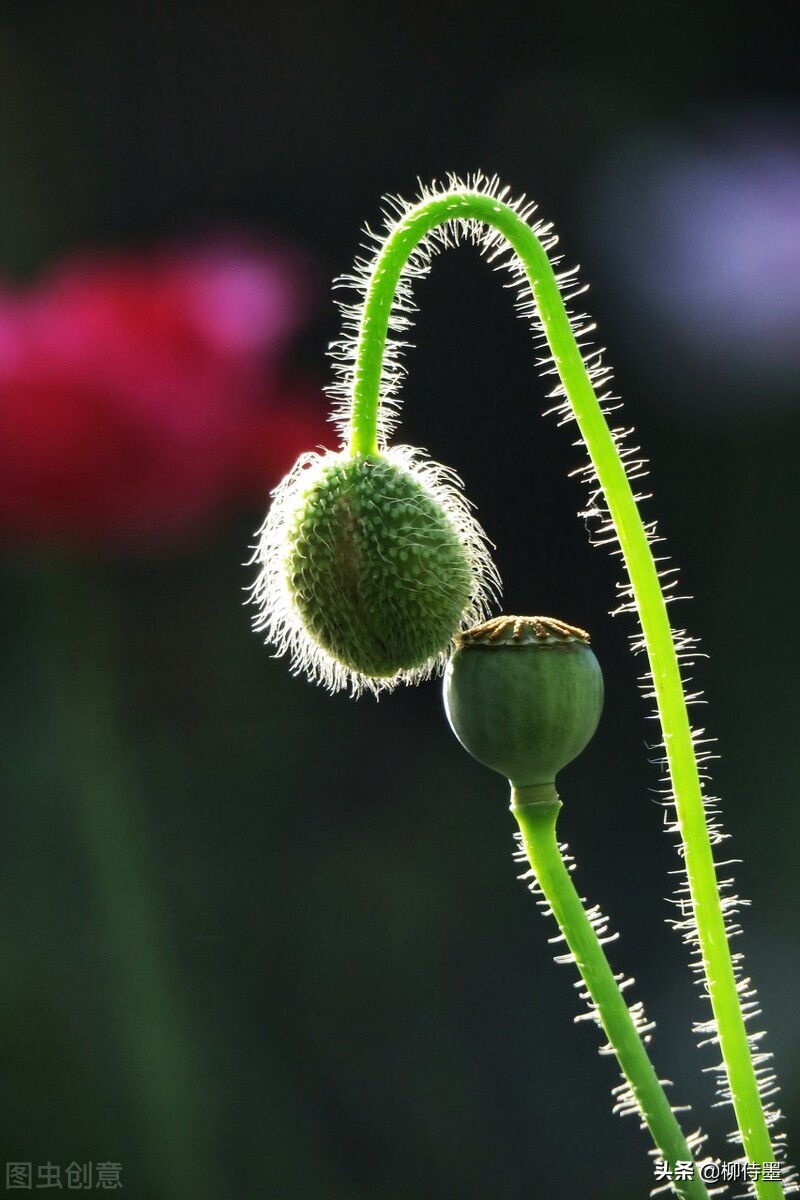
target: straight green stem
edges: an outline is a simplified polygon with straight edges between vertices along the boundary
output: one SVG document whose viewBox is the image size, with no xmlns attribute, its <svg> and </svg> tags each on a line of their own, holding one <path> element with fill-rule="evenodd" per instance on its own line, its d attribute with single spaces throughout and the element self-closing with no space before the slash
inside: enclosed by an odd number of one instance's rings
<svg viewBox="0 0 800 1200">
<path fill-rule="evenodd" d="M 558 800 L 527 803 L 516 789 L 512 789 L 512 810 L 520 828 L 526 853 L 536 879 L 572 954 L 607 1037 L 658 1150 L 673 1172 L 677 1162 L 694 1162 L 694 1158 L 651 1062 L 644 1044 L 596 933 L 586 913 L 561 854 L 555 831 L 560 804 Z M 692 1180 L 675 1180 L 673 1187 L 682 1200 L 708 1200 L 707 1188 L 694 1171 Z"/>
<path fill-rule="evenodd" d="M 465 188 L 424 200 L 401 219 L 379 251 L 367 289 L 357 343 L 354 368 L 350 450 L 353 455 L 377 453 L 381 378 L 390 316 L 401 274 L 415 248 L 436 227 L 456 220 L 478 220 L 501 232 L 523 265 L 552 356 L 593 465 L 614 524 L 639 615 L 654 686 L 707 987 L 744 1150 L 751 1164 L 775 1160 L 752 1060 L 726 930 L 679 663 L 656 565 L 635 497 L 573 333 L 553 269 L 536 233 L 511 207 L 492 196 Z M 758 1200 L 776 1200 L 784 1194 L 780 1183 L 760 1180 L 754 1184 Z"/>
<path fill-rule="evenodd" d="M 209 1169 L 205 1104 L 186 1013 L 163 932 L 155 864 L 151 861 L 136 788 L 127 768 L 128 748 L 119 735 L 115 668 L 116 631 L 101 579 L 88 571 L 62 564 L 46 574 L 48 637 L 46 663 L 59 723 L 65 777 L 73 786 L 76 804 L 75 818 L 93 875 L 122 1047 L 127 1064 L 131 1095 L 152 1174 L 172 1200 L 203 1200 L 215 1190 Z"/>
</svg>

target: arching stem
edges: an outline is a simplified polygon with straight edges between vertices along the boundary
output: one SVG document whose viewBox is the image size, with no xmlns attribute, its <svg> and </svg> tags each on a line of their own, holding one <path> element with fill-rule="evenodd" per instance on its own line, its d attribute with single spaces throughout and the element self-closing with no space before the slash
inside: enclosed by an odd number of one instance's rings
<svg viewBox="0 0 800 1200">
<path fill-rule="evenodd" d="M 558 373 L 595 470 L 616 531 L 638 611 L 650 665 L 667 758 L 703 966 L 738 1125 L 747 1159 L 753 1164 L 775 1161 L 751 1054 L 728 941 L 680 669 L 658 573 L 636 500 L 574 335 L 548 255 L 531 227 L 509 206 L 494 196 L 464 188 L 426 199 L 402 216 L 378 253 L 368 285 L 357 342 L 354 370 L 350 452 L 360 456 L 376 452 L 381 377 L 391 311 L 401 274 L 415 248 L 435 227 L 459 220 L 477 220 L 502 233 L 522 263 Z M 754 1185 L 759 1200 L 774 1200 L 783 1195 L 780 1183 L 759 1179 Z"/>
</svg>

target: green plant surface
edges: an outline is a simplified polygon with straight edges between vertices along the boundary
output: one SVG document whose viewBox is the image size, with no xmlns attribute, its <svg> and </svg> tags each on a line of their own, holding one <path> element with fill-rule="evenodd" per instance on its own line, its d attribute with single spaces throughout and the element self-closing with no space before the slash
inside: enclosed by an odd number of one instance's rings
<svg viewBox="0 0 800 1200">
<path fill-rule="evenodd" d="M 652 1136 L 680 1196 L 697 1200 L 708 1195 L 695 1154 L 704 1143 L 701 1133 L 685 1138 L 645 1048 L 649 1033 L 641 1003 L 628 1006 L 623 994 L 626 984 L 612 971 L 603 946 L 610 939 L 606 920 L 597 906 L 587 909 L 575 889 L 555 834 L 561 803 L 555 784 L 559 772 L 582 752 L 595 733 L 602 712 L 604 687 L 601 668 L 590 646 L 588 632 L 556 619 L 543 617 L 500 616 L 464 632 L 458 639 L 444 679 L 444 702 L 448 721 L 459 742 L 475 759 L 504 776 L 511 784 L 512 809 L 533 876 L 532 891 L 544 897 L 540 902 L 555 918 L 570 952 L 564 959 L 575 963 L 586 990 L 581 997 L 589 1002 L 589 1014 L 608 1036 L 607 1051 L 615 1054 L 625 1082 L 614 1089 L 616 1113 L 637 1114 Z"/>
<path fill-rule="evenodd" d="M 512 811 L 518 823 L 527 857 L 541 892 L 552 912 L 583 979 L 601 1025 L 609 1040 L 641 1114 L 660 1153 L 673 1171 L 677 1162 L 694 1162 L 694 1157 L 651 1062 L 640 1032 L 614 975 L 595 929 L 574 886 L 556 837 L 556 824 L 561 805 L 557 798 L 528 800 L 527 792 L 539 793 L 542 788 L 512 788 Z M 675 1181 L 675 1191 L 684 1200 L 707 1200 L 708 1190 L 696 1173 L 687 1181 Z"/>
<path fill-rule="evenodd" d="M 476 221 L 499 233 L 520 260 L 560 380 L 589 455 L 619 543 L 641 625 L 662 732 L 701 957 L 734 1110 L 746 1157 L 755 1164 L 774 1160 L 767 1119 L 751 1052 L 729 944 L 678 655 L 650 540 L 613 434 L 609 427 L 569 317 L 546 247 L 522 214 L 490 190 L 457 186 L 427 195 L 418 204 L 402 208 L 370 267 L 361 277 L 365 289 L 352 365 L 352 397 L 349 450 L 356 457 L 380 453 L 381 390 L 386 391 L 385 359 L 389 329 L 396 320 L 396 296 L 410 259 L 433 230 Z M 780 1183 L 758 1179 L 753 1185 L 759 1200 L 773 1200 L 783 1194 Z"/>
</svg>

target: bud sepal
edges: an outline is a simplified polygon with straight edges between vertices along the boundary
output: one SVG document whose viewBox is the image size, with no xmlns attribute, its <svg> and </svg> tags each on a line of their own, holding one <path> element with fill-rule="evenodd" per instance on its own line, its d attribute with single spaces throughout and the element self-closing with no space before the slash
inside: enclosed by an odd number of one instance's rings
<svg viewBox="0 0 800 1200">
<path fill-rule="evenodd" d="M 409 447 L 395 445 L 379 453 L 360 455 L 343 452 L 304 455 L 276 491 L 255 556 L 261 568 L 252 596 L 260 608 L 255 624 L 280 653 L 290 653 L 293 667 L 334 691 L 348 686 L 353 692 L 389 690 L 400 682 L 417 682 L 441 668 L 459 631 L 484 617 L 499 588 L 499 578 L 490 557 L 488 540 L 471 512 L 456 474 Z"/>
</svg>

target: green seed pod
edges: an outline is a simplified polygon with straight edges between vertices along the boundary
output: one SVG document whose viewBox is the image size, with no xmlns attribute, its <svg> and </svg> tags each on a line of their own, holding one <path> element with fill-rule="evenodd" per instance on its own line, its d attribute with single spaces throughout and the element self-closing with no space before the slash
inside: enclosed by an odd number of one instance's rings
<svg viewBox="0 0 800 1200">
<path fill-rule="evenodd" d="M 263 567 L 256 590 L 261 605 L 260 624 L 280 649 L 292 652 L 296 666 L 333 688 L 346 685 L 377 691 L 402 679 L 418 679 L 444 660 L 458 630 L 484 615 L 487 599 L 495 589 L 495 577 L 484 539 L 450 473 L 405 448 L 395 447 L 380 455 L 352 456 L 346 453 L 306 456 L 278 492 L 262 536 L 259 557 Z"/>
<path fill-rule="evenodd" d="M 584 631 L 547 617 L 501 617 L 479 625 L 460 635 L 444 680 L 444 701 L 449 723 L 459 741 L 475 759 L 506 776 L 515 788 L 534 786 L 552 788 L 557 773 L 586 747 L 597 726 L 603 703 L 603 676 Z"/>
</svg>

